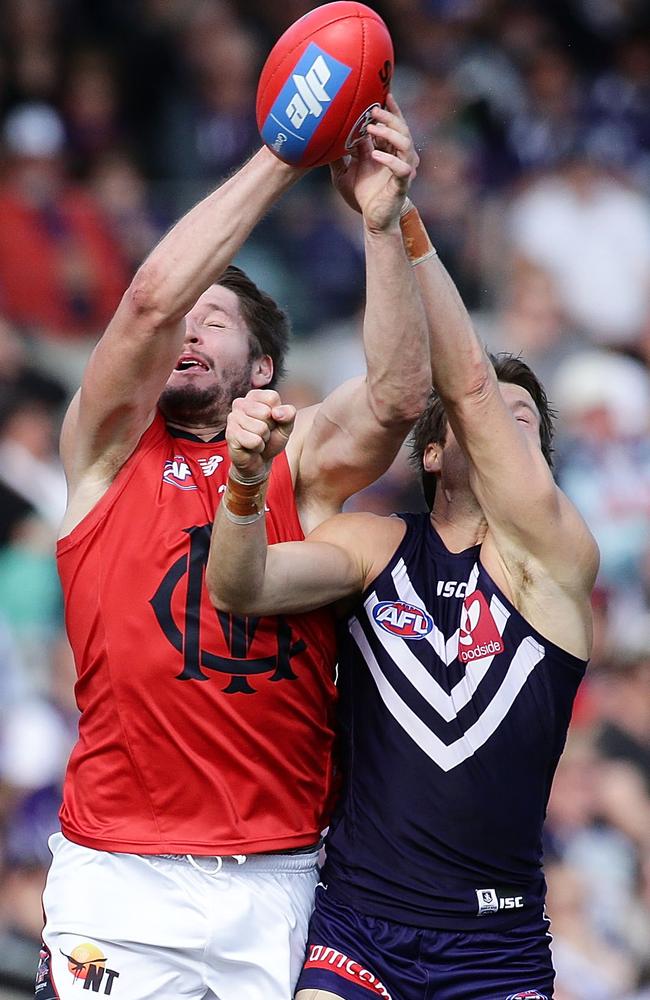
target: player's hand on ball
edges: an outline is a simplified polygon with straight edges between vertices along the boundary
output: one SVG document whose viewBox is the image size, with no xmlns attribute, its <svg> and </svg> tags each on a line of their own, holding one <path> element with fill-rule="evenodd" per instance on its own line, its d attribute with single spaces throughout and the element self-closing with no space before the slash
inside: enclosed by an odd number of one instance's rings
<svg viewBox="0 0 650 1000">
<path fill-rule="evenodd" d="M 245 397 L 235 399 L 226 424 L 226 439 L 232 464 L 242 480 L 255 479 L 269 471 L 271 460 L 285 448 L 295 422 L 296 408 L 289 404 L 283 404 L 277 391 L 270 389 L 252 389 Z"/>
<path fill-rule="evenodd" d="M 352 156 L 341 159 L 331 165 L 333 183 L 350 206 L 364 215 L 364 220 L 369 229 L 382 232 L 397 223 L 401 209 L 419 164 L 419 156 L 416 150 L 407 124 L 394 98 L 388 94 L 386 109 L 375 107 L 372 112 L 372 119 L 367 128 L 369 138 L 355 148 Z"/>
</svg>

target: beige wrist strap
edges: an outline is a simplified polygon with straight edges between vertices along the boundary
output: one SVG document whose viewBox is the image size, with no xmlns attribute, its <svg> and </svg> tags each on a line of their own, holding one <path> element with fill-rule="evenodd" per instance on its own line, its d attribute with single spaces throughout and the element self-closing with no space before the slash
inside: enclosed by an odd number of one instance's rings
<svg viewBox="0 0 650 1000">
<path fill-rule="evenodd" d="M 243 481 L 237 475 L 236 471 L 231 469 L 223 496 L 222 503 L 226 517 L 235 524 L 248 524 L 253 523 L 265 515 L 265 499 L 268 485 L 269 473 L 267 472 L 249 481 Z"/>
<path fill-rule="evenodd" d="M 417 209 L 407 197 L 400 216 L 400 226 L 406 253 L 412 266 L 419 264 L 437 255 L 437 252 L 430 239 Z"/>
</svg>

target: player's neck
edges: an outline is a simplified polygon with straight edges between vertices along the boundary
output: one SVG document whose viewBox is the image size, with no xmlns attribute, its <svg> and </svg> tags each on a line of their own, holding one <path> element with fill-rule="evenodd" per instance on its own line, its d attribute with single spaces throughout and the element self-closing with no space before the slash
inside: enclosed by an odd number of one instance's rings
<svg viewBox="0 0 650 1000">
<path fill-rule="evenodd" d="M 487 523 L 481 509 L 472 493 L 464 491 L 453 492 L 442 488 L 439 483 L 431 515 L 431 522 L 447 548 L 452 552 L 459 552 L 476 545 L 482 544 L 487 531 Z"/>
<path fill-rule="evenodd" d="M 168 419 L 167 424 L 170 429 L 193 435 L 204 441 L 210 441 L 225 429 L 225 423 L 221 422 L 206 424 L 192 424 L 169 420 Z"/>
</svg>

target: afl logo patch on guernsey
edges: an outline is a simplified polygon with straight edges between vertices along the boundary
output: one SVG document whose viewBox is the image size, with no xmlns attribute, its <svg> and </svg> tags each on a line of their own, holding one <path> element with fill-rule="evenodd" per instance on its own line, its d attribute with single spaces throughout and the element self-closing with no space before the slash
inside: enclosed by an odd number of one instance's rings
<svg viewBox="0 0 650 1000">
<path fill-rule="evenodd" d="M 433 619 L 422 608 L 399 601 L 393 602 L 381 602 L 375 606 L 372 613 L 375 621 L 386 631 L 401 638 L 411 640 L 421 640 L 433 630 Z"/>
<path fill-rule="evenodd" d="M 535 990 L 529 990 L 509 995 L 505 1000 L 547 1000 L 546 996 Z"/>
<path fill-rule="evenodd" d="M 186 491 L 199 489 L 193 480 L 191 470 L 185 459 L 182 455 L 175 455 L 173 460 L 166 460 L 162 478 L 164 483 L 177 487 L 179 489 Z"/>
</svg>

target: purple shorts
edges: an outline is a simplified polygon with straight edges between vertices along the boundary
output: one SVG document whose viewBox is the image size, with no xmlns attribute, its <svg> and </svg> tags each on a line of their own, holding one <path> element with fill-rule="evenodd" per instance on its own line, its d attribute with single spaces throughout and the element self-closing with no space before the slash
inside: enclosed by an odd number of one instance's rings
<svg viewBox="0 0 650 1000">
<path fill-rule="evenodd" d="M 550 950 L 549 921 L 539 914 L 516 928 L 500 932 L 441 931 L 404 925 L 366 915 L 332 900 L 324 888 L 316 889 L 316 906 L 310 923 L 306 960 L 297 989 L 325 989 L 346 1000 L 369 1000 L 373 997 L 385 1000 L 552 1000 L 554 976 Z"/>
</svg>

